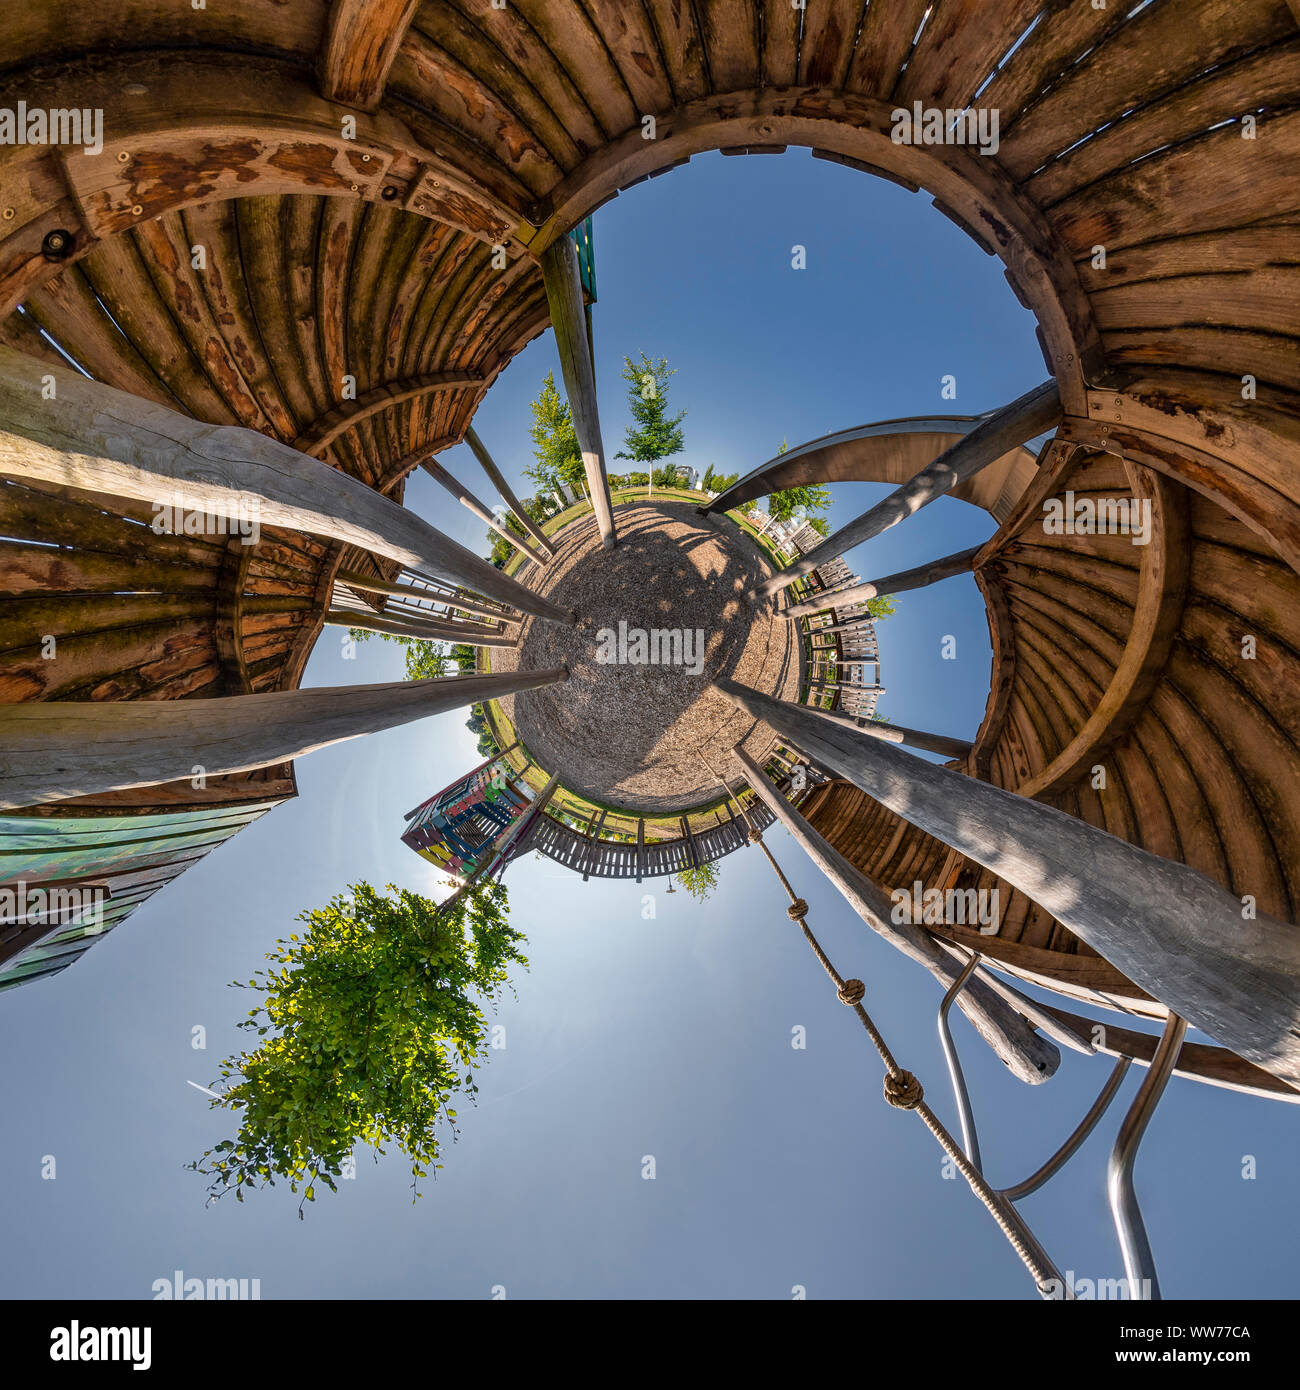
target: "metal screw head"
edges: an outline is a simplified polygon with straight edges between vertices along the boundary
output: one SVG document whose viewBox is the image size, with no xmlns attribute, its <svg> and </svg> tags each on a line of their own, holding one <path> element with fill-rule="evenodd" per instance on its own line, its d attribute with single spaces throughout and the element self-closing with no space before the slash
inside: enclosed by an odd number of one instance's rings
<svg viewBox="0 0 1300 1390">
<path fill-rule="evenodd" d="M 140 216 L 143 212 L 143 207 L 139 204 L 132 205 L 131 211 L 134 216 Z"/>
<path fill-rule="evenodd" d="M 355 193 L 359 191 L 359 185 L 355 183 L 350 185 L 351 191 Z"/>
<path fill-rule="evenodd" d="M 119 151 L 116 158 L 118 162 L 123 163 L 127 162 L 131 157 L 128 151 Z"/>
<path fill-rule="evenodd" d="M 436 189 L 440 187 L 440 182 L 433 180 L 431 186 Z"/>
<path fill-rule="evenodd" d="M 361 156 L 362 162 L 370 162 L 371 158 L 370 154 L 362 154 Z"/>
<path fill-rule="evenodd" d="M 3 211 L 3 217 L 5 221 L 12 220 L 15 216 L 15 210 L 11 207 L 6 207 Z"/>
<path fill-rule="evenodd" d="M 398 197 L 399 191 L 397 187 L 390 185 L 383 187 L 380 195 L 383 200 L 388 201 L 393 201 Z"/>
<path fill-rule="evenodd" d="M 56 261 L 64 259 L 72 251 L 75 241 L 73 233 L 65 229 L 56 229 L 47 233 L 42 243 L 42 254 L 47 260 Z"/>
</svg>

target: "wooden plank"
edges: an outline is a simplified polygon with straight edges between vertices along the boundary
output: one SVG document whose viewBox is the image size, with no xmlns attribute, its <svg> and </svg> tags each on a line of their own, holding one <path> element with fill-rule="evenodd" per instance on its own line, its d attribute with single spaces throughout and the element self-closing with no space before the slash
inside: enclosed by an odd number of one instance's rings
<svg viewBox="0 0 1300 1390">
<path fill-rule="evenodd" d="M 998 159 L 1017 181 L 1025 180 L 1040 167 L 1133 108 L 1157 106 L 1210 67 L 1228 63 L 1270 43 L 1294 37 L 1294 23 L 1279 0 L 1180 0 L 1175 4 L 1153 4 L 1108 33 L 1095 49 L 1074 66 L 1025 114 L 1002 140 Z"/>
<path fill-rule="evenodd" d="M 333 0 L 319 63 L 319 80 L 325 98 L 367 111 L 376 110 L 382 100 L 389 73 L 420 0 Z"/>
<path fill-rule="evenodd" d="M 798 81 L 800 85 L 840 88 L 845 85 L 862 16 L 867 7 L 863 0 L 815 0 L 803 10 L 803 27 L 798 56 Z"/>
<path fill-rule="evenodd" d="M 898 0 L 890 5 L 872 4 L 868 6 L 862 28 L 852 59 L 846 85 L 850 90 L 887 100 L 897 84 L 901 68 L 910 53 L 913 41 L 931 5 L 931 0 Z"/>
<path fill-rule="evenodd" d="M 1026 182 L 1025 190 L 1039 204 L 1047 207 L 1149 154 L 1228 120 L 1238 120 L 1243 113 L 1273 110 L 1289 105 L 1300 85 L 1300 36 L 1255 52 L 1192 81 L 1151 106 L 1133 111 L 1074 150 L 1067 151 Z"/>
<path fill-rule="evenodd" d="M 976 91 L 994 71 L 997 64 L 1042 9 L 1042 0 L 946 0 L 935 7 L 894 91 L 893 99 L 905 107 L 918 100 L 931 107 L 962 109 L 972 102 Z"/>
</svg>

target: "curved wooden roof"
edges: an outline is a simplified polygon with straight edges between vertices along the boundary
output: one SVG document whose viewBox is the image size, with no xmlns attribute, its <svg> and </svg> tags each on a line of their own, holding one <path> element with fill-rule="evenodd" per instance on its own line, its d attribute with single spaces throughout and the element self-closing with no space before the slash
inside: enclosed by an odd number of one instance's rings
<svg viewBox="0 0 1300 1390">
<path fill-rule="evenodd" d="M 980 416 L 907 417 L 854 427 L 796 446 L 758 466 L 713 500 L 709 510 L 722 512 L 740 506 L 777 491 L 807 484 L 852 481 L 906 483 L 984 418 Z M 1021 446 L 1003 455 L 952 490 L 949 495 L 985 509 L 1000 523 L 1006 520 L 1038 471 L 1036 453 Z"/>
</svg>

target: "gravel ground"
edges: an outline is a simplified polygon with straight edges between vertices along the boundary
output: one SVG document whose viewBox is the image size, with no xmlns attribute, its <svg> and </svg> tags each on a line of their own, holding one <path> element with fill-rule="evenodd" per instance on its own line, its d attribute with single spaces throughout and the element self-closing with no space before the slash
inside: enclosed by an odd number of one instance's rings
<svg viewBox="0 0 1300 1390">
<path fill-rule="evenodd" d="M 563 785 L 585 796 L 638 813 L 680 812 L 715 798 L 719 790 L 699 754 L 725 775 L 736 772 L 729 751 L 739 741 L 761 763 L 775 743 L 772 733 L 708 687 L 721 674 L 780 698 L 797 698 L 799 649 L 790 625 L 771 616 L 771 605 L 746 602 L 745 594 L 772 571 L 759 549 L 728 520 L 698 516 L 692 506 L 638 502 L 615 509 L 620 544 L 611 552 L 602 549 L 594 517 L 583 517 L 553 538 L 558 554 L 540 575 L 533 571 L 533 586 L 555 602 L 578 611 L 580 624 L 572 628 L 530 618 L 522 625 L 518 650 L 493 650 L 494 671 L 568 666 L 570 680 L 501 701 L 523 742 L 545 771 L 559 773 Z M 622 619 L 630 629 L 702 631 L 702 669 L 694 675 L 688 665 L 638 665 L 601 662 L 600 631 L 617 632 Z"/>
</svg>

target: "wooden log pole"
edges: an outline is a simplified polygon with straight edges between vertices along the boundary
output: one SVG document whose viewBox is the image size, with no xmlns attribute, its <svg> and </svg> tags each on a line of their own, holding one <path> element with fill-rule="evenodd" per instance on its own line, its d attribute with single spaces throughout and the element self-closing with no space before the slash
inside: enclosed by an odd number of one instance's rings
<svg viewBox="0 0 1300 1390">
<path fill-rule="evenodd" d="M 781 615 L 790 621 L 873 598 L 918 589 L 952 576 L 970 572 L 981 547 L 978 546 L 875 581 L 865 582 L 837 592 L 831 601 L 827 601 L 828 596 L 819 595 L 788 607 Z M 841 624 L 835 628 L 819 628 L 814 631 L 834 631 L 848 624 Z M 869 613 L 863 617 L 869 620 Z"/>
<path fill-rule="evenodd" d="M 1055 380 L 1050 380 L 980 422 L 912 479 L 760 586 L 756 593 L 770 598 L 789 584 L 901 521 L 971 477 L 1009 451 L 1058 424 L 1064 416 Z"/>
<path fill-rule="evenodd" d="M 477 624 L 463 624 L 391 617 L 343 609 L 331 609 L 326 613 L 325 625 L 357 629 L 390 635 L 411 637 L 419 640 L 446 641 L 474 647 L 515 647 L 516 638 L 500 630 Z"/>
<path fill-rule="evenodd" d="M 732 752 L 743 767 L 750 786 L 865 923 L 896 948 L 928 969 L 947 992 L 961 969 L 920 926 L 893 922 L 891 897 L 834 849 L 790 803 L 780 794 L 753 759 L 738 745 Z M 1025 1018 L 980 980 L 973 980 L 956 1000 L 981 1036 L 1015 1075 L 1033 1085 L 1048 1079 L 1059 1065 L 1060 1053 L 1053 1043 L 1037 1034 Z"/>
<path fill-rule="evenodd" d="M 431 458 L 421 460 L 421 466 L 446 490 L 493 531 L 538 564 L 545 565 L 548 556 L 532 548 L 525 537 L 514 532 L 466 489 L 441 465 Z"/>
<path fill-rule="evenodd" d="M 200 775 L 210 777 L 275 765 L 332 744 L 458 708 L 568 679 L 566 668 L 482 676 L 458 676 L 418 681 L 275 692 L 195 700 L 91 702 L 34 702 L 0 706 L 0 810 L 29 807 L 81 796 L 163 784 Z"/>
<path fill-rule="evenodd" d="M 503 621 L 518 621 L 519 614 L 513 609 L 507 610 L 465 597 L 461 594 L 424 589 L 414 585 L 392 582 L 339 569 L 335 577 L 336 581 L 351 590 L 386 594 L 411 600 L 437 603 L 447 608 L 459 610 L 475 616 Z"/>
<path fill-rule="evenodd" d="M 568 400 L 572 411 L 574 428 L 583 457 L 588 489 L 604 547 L 609 550 L 617 541 L 599 423 L 594 368 L 587 335 L 576 249 L 570 236 L 562 235 L 541 255 L 540 262 Z"/>
<path fill-rule="evenodd" d="M 0 474 L 151 503 L 161 519 L 168 507 L 245 520 L 326 537 L 396 560 L 405 567 L 442 582 L 462 586 L 544 619 L 570 625 L 577 616 L 545 600 L 351 475 L 247 428 L 210 425 L 69 371 L 56 376 L 57 399 L 43 400 L 43 378 L 51 374 L 48 365 L 0 345 Z"/>
<path fill-rule="evenodd" d="M 1149 853 L 1061 811 L 917 757 L 888 742 L 823 719 L 810 709 L 780 701 L 722 678 L 714 686 L 743 709 L 835 770 L 890 810 L 985 867 L 1038 903 L 1147 993 L 1234 1052 L 1293 1085 L 1300 1081 L 1300 928 L 1263 915 L 1245 918 L 1243 900 L 1192 868 Z"/>
<path fill-rule="evenodd" d="M 964 758 L 972 751 L 972 744 L 964 740 L 913 729 L 868 717 L 850 715 L 839 712 L 808 707 L 821 718 L 862 732 L 872 737 L 933 752 L 949 758 Z"/>
<path fill-rule="evenodd" d="M 499 495 L 513 514 L 547 558 L 554 557 L 554 547 L 541 529 L 529 515 L 512 490 L 484 444 L 471 426 L 466 431 L 465 440 Z"/>
</svg>

